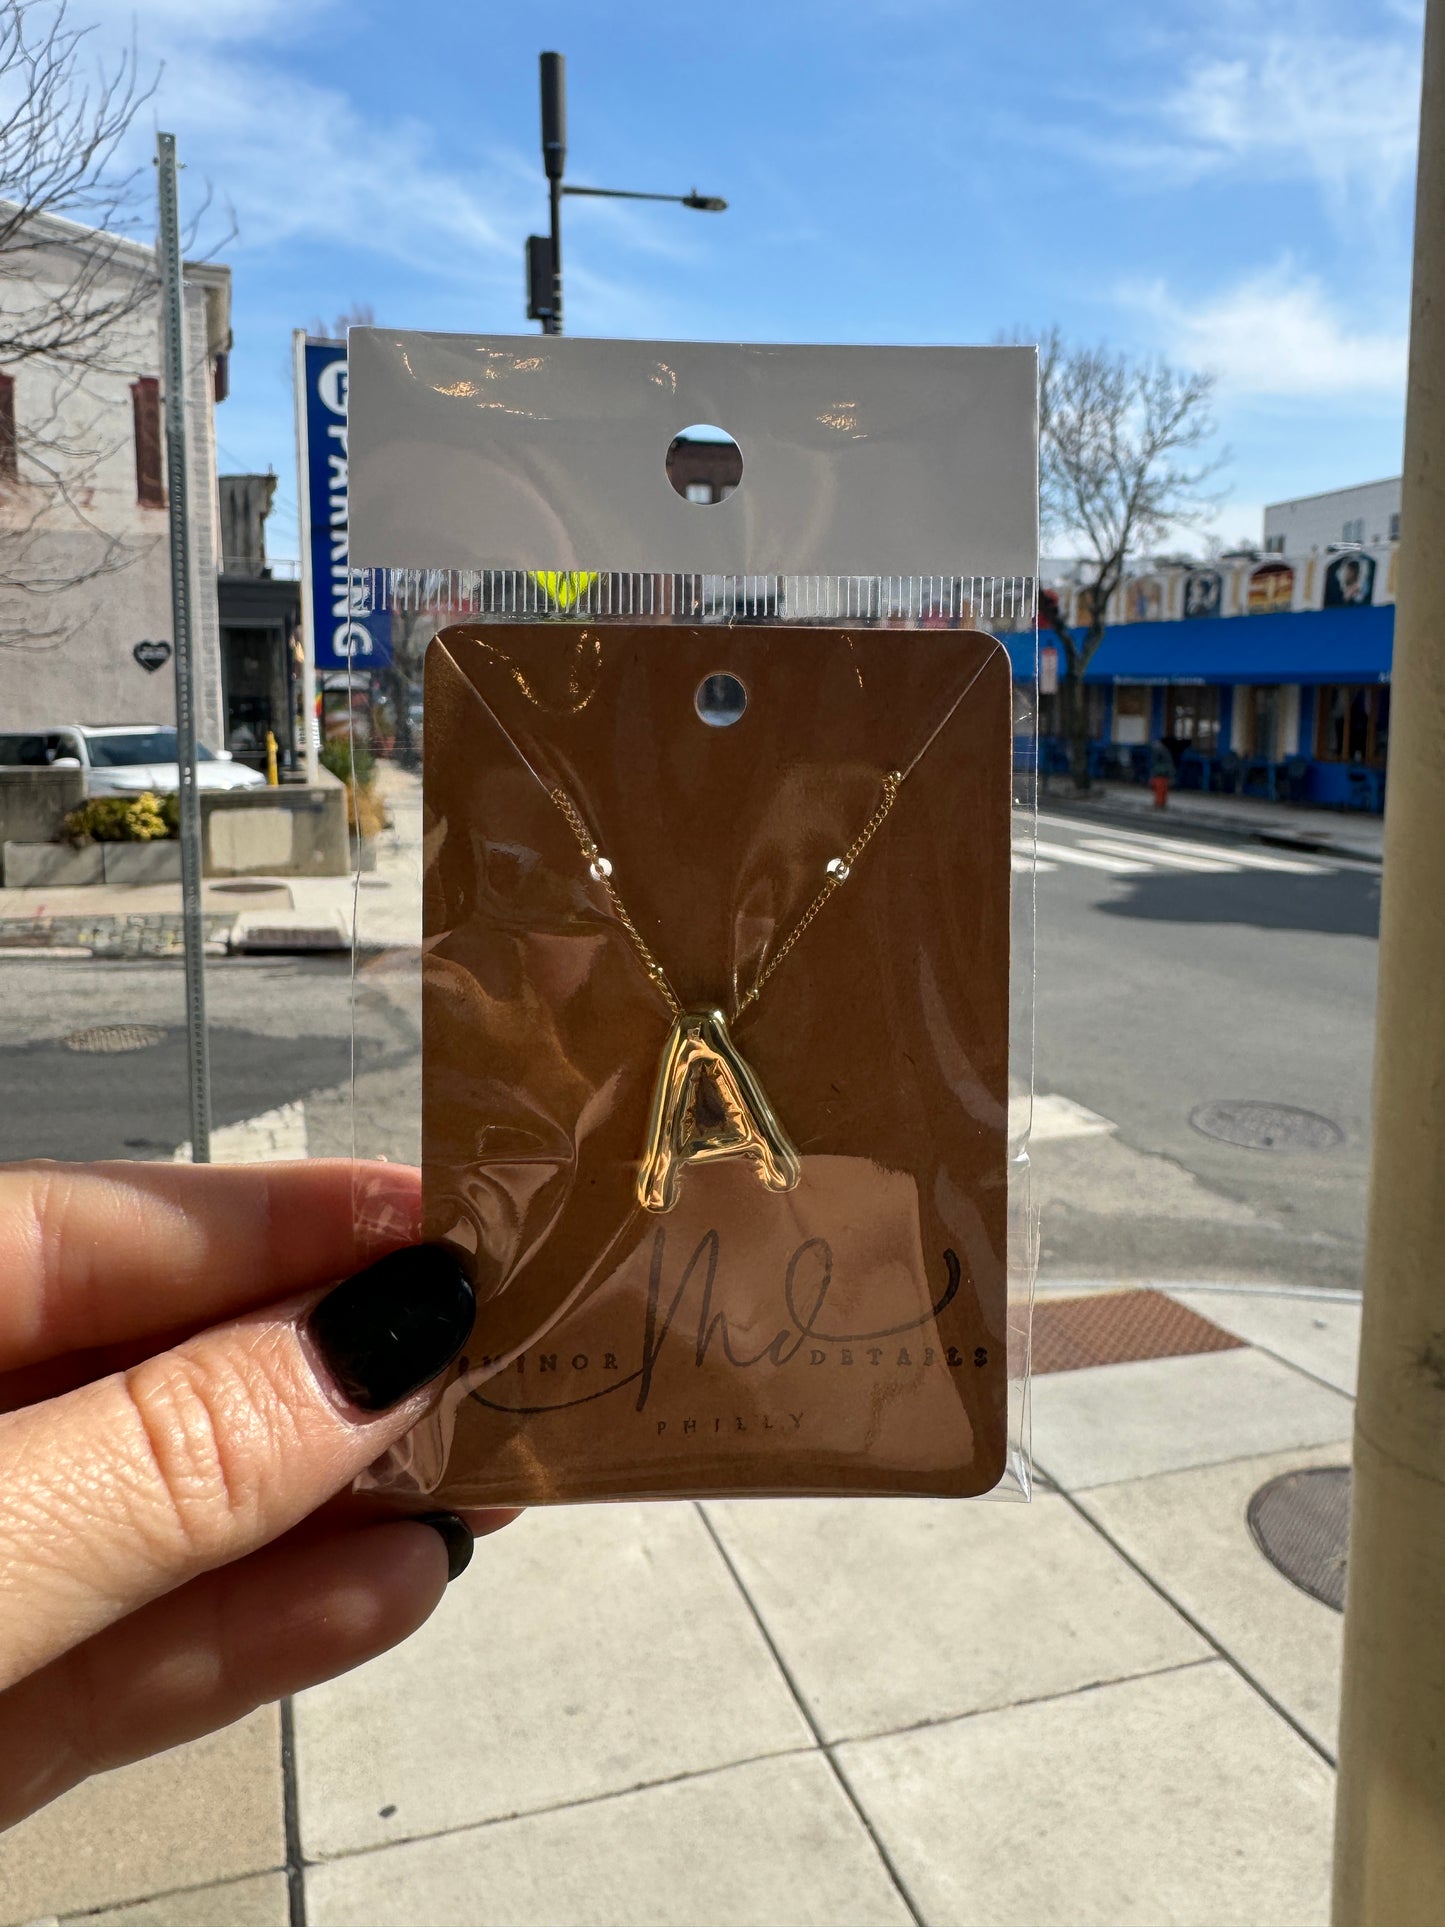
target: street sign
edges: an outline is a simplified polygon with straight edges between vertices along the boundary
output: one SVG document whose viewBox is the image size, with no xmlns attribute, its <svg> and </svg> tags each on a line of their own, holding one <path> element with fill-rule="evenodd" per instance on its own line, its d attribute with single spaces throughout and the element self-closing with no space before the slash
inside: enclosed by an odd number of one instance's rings
<svg viewBox="0 0 1445 1927">
<path fill-rule="evenodd" d="M 297 412 L 301 460 L 303 605 L 317 670 L 373 670 L 387 667 L 391 660 L 391 619 L 388 611 L 371 608 L 366 575 L 349 567 L 349 495 L 347 425 L 347 350 L 345 342 L 305 340 L 297 356 Z"/>
</svg>

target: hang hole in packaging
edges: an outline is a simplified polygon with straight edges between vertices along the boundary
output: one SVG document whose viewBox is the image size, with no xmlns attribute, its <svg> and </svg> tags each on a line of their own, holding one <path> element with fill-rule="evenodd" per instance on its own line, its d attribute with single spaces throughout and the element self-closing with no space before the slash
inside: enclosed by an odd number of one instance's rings
<svg viewBox="0 0 1445 1927">
<path fill-rule="evenodd" d="M 1012 831 L 1019 784 L 1013 659 L 1033 652 L 1032 362 L 1025 351 L 722 350 L 672 344 L 529 343 L 352 332 L 353 553 L 388 568 L 393 608 L 428 628 L 418 846 L 425 864 L 418 951 L 424 1235 L 455 1246 L 478 1287 L 478 1325 L 437 1409 L 372 1472 L 374 1489 L 465 1506 L 717 1494 L 979 1494 L 1029 1483 L 1022 1417 L 1031 1244 L 1018 1096 L 1027 1094 L 1027 1005 L 1009 971 L 1021 939 Z M 657 429 L 684 399 L 735 426 L 750 463 L 730 524 L 658 510 L 642 478 Z M 944 376 L 971 433 L 969 454 L 944 433 L 928 385 Z M 462 410 L 459 390 L 490 366 L 487 411 Z M 980 417 L 998 414 L 995 472 L 980 457 Z M 397 473 L 417 476 L 422 495 L 397 501 Z"/>
</svg>

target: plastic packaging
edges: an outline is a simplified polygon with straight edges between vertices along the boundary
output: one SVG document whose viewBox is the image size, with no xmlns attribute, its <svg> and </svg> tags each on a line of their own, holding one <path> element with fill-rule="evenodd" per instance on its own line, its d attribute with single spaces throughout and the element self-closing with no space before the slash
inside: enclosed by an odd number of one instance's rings
<svg viewBox="0 0 1445 1927">
<path fill-rule="evenodd" d="M 392 607 L 391 736 L 375 731 L 390 829 L 357 888 L 355 1150 L 420 1156 L 427 1232 L 463 1254 L 479 1293 L 478 1327 L 436 1410 L 368 1476 L 373 1489 L 457 1505 L 759 1493 L 1027 1493 L 1027 1321 L 1035 1256 L 1026 1149 L 1032 1042 L 1031 711 L 1036 517 L 1032 351 L 776 349 L 351 333 L 352 559 Z M 741 448 L 742 476 L 720 500 L 675 492 L 679 429 L 719 421 Z M 386 1208 L 358 1162 L 357 1213 Z M 691 469 L 732 470 L 685 437 Z M 420 728 L 410 689 L 425 654 Z"/>
</svg>

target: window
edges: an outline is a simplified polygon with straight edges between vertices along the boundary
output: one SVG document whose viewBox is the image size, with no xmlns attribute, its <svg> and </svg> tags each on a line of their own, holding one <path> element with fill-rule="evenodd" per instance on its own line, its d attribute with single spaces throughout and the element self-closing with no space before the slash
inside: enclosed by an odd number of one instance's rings
<svg viewBox="0 0 1445 1927">
<path fill-rule="evenodd" d="M 710 483 L 696 481 L 687 483 L 685 489 L 685 497 L 689 502 L 697 504 L 711 504 L 714 499 L 713 489 Z"/>
<path fill-rule="evenodd" d="M 1319 760 L 1384 765 L 1387 756 L 1390 698 L 1389 685 L 1323 685 L 1319 688 L 1316 711 L 1315 754 Z"/>
<path fill-rule="evenodd" d="M 0 733 L 0 767 L 49 767 L 59 756 L 80 759 L 79 746 L 67 731 L 44 733 Z"/>
<path fill-rule="evenodd" d="M 1346 520 L 1343 526 L 1342 540 L 1346 542 L 1363 542 L 1364 538 L 1365 521 L 1363 517 Z"/>
<path fill-rule="evenodd" d="M 1398 541 L 1400 534 L 1400 512 L 1392 512 L 1389 518 L 1388 531 L 1388 539 L 1392 542 Z"/>
<path fill-rule="evenodd" d="M 1264 548 L 1266 553 L 1283 554 L 1285 546 L 1285 537 L 1282 533 L 1268 535 L 1265 540 Z"/>
<path fill-rule="evenodd" d="M 87 741 L 91 765 L 101 768 L 117 768 L 176 763 L 178 755 L 176 730 L 172 726 L 154 729 L 114 730 L 89 733 Z M 198 740 L 196 753 L 198 762 L 217 760 L 212 752 Z"/>
<path fill-rule="evenodd" d="M 1246 685 L 1235 688 L 1232 736 L 1232 749 L 1242 756 L 1274 761 L 1282 755 L 1282 691 L 1279 685 Z"/>
<path fill-rule="evenodd" d="M 0 479 L 16 480 L 18 472 L 17 454 L 18 450 L 14 393 L 14 377 L 0 373 Z"/>
<path fill-rule="evenodd" d="M 1167 691 L 1164 736 L 1166 742 L 1184 744 L 1203 754 L 1213 754 L 1217 751 L 1220 725 L 1220 691 L 1218 685 L 1173 686 Z"/>
<path fill-rule="evenodd" d="M 1114 718 L 1113 741 L 1121 745 L 1142 745 L 1148 742 L 1150 732 L 1149 725 L 1152 691 L 1147 686 L 1116 684 L 1114 692 Z"/>
<path fill-rule="evenodd" d="M 137 491 L 137 501 L 142 507 L 163 508 L 167 505 L 163 463 L 159 380 L 144 376 L 132 383 Z"/>
</svg>

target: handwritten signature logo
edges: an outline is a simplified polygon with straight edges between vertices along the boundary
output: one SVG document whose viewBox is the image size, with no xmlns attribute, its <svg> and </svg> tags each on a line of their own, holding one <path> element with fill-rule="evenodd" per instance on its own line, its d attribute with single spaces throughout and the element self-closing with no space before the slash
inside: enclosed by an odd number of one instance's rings
<svg viewBox="0 0 1445 1927">
<path fill-rule="evenodd" d="M 719 1232 L 710 1229 L 696 1244 L 667 1296 L 667 1228 L 659 1225 L 653 1237 L 639 1366 L 601 1387 L 575 1397 L 535 1404 L 513 1404 L 489 1396 L 498 1380 L 472 1391 L 471 1397 L 486 1408 L 515 1415 L 542 1414 L 581 1406 L 635 1387 L 635 1410 L 644 1412 L 651 1394 L 658 1362 L 679 1320 L 689 1288 L 699 1281 L 693 1363 L 702 1369 L 713 1349 L 734 1369 L 751 1370 L 770 1360 L 776 1366 L 786 1365 L 806 1346 L 866 1346 L 928 1328 L 956 1297 L 961 1285 L 961 1263 L 952 1249 L 943 1252 L 946 1281 L 938 1299 L 920 1316 L 889 1327 L 855 1332 L 828 1330 L 822 1321 L 833 1282 L 833 1252 L 825 1239 L 808 1239 L 791 1254 L 785 1273 L 782 1292 L 788 1318 L 763 1348 L 750 1354 L 738 1348 L 726 1311 L 714 1307 L 721 1251 Z M 974 1354 L 974 1364 L 986 1363 L 986 1355 Z"/>
</svg>

